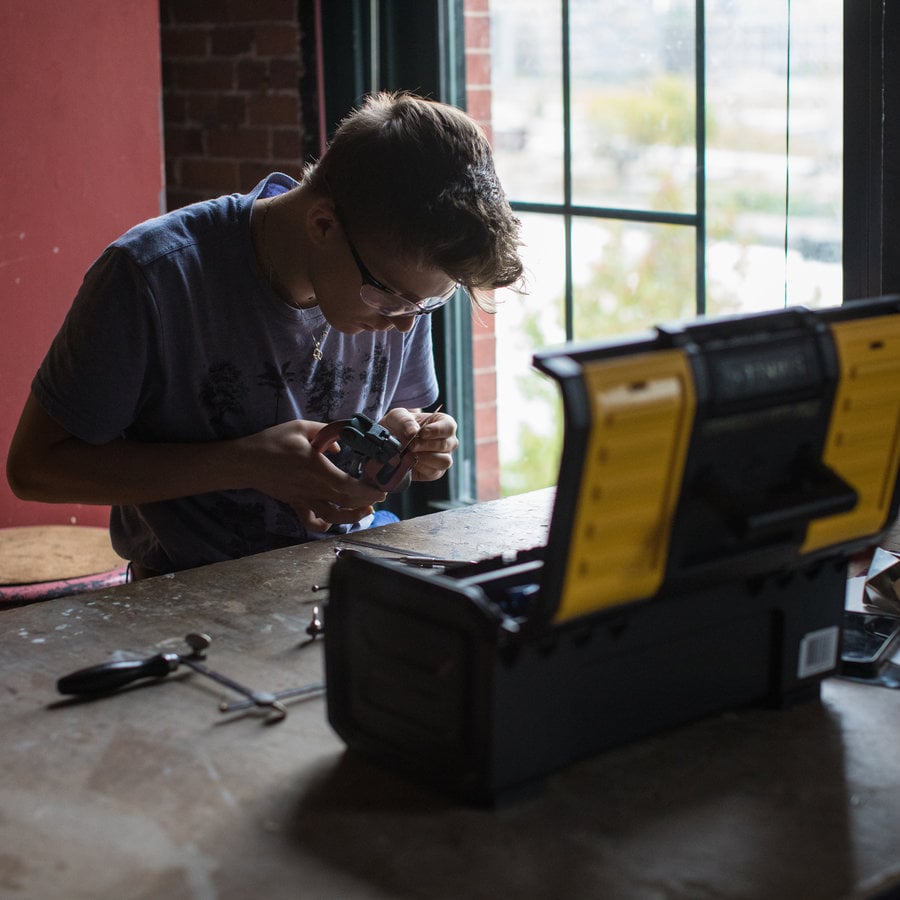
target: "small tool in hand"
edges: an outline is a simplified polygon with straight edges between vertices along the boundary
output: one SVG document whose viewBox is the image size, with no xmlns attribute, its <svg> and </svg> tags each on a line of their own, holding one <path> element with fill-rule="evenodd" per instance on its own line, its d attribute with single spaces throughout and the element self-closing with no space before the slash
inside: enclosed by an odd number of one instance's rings
<svg viewBox="0 0 900 900">
<path fill-rule="evenodd" d="M 371 486 L 387 492 L 400 492 L 408 488 L 416 461 L 415 455 L 407 452 L 389 430 L 360 413 L 350 419 L 333 422 L 323 427 L 310 442 L 313 448 L 324 454 L 335 442 L 350 449 L 349 474 L 361 479 Z"/>
<path fill-rule="evenodd" d="M 402 445 L 390 430 L 359 413 L 348 419 L 336 421 L 324 426 L 311 441 L 312 448 L 324 453 L 335 443 L 346 446 L 351 452 L 349 473 L 370 485 L 388 492 L 398 493 L 407 489 L 412 481 L 413 471 L 417 463 L 417 457 L 410 449 L 412 444 L 426 426 L 436 419 L 442 407 L 438 406 L 421 424 L 416 432 Z"/>
<path fill-rule="evenodd" d="M 182 664 L 246 697 L 254 706 L 270 709 L 272 713 L 267 722 L 281 721 L 287 714 L 287 710 L 272 693 L 255 691 L 204 665 L 205 652 L 212 641 L 207 634 L 191 633 L 184 639 L 192 651 L 188 654 L 165 652 L 159 653 L 145 659 L 133 660 L 116 660 L 82 669 L 61 678 L 57 681 L 57 689 L 60 693 L 70 695 L 95 696 L 109 693 L 143 678 L 161 678 L 175 671 Z"/>
</svg>

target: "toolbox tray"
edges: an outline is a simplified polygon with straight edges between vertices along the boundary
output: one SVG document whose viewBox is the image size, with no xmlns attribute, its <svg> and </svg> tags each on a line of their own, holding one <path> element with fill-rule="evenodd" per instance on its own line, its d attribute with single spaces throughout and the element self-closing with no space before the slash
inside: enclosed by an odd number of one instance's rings
<svg viewBox="0 0 900 900">
<path fill-rule="evenodd" d="M 875 540 L 897 515 L 900 425 L 900 299 L 881 298 L 821 311 L 799 309 L 700 321 L 630 341 L 564 348 L 535 356 L 536 365 L 560 384 L 565 416 L 564 445 L 547 546 L 433 573 L 374 557 L 348 556 L 335 561 L 325 611 L 328 720 L 350 748 L 408 776 L 475 803 L 500 802 L 574 761 L 612 746 L 723 710 L 756 703 L 778 706 L 818 697 L 821 679 L 837 668 L 848 557 Z"/>
</svg>

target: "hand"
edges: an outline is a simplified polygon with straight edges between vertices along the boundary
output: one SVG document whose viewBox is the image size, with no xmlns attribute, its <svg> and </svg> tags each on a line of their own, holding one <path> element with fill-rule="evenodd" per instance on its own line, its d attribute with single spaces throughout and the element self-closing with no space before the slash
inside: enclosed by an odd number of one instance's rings
<svg viewBox="0 0 900 900">
<path fill-rule="evenodd" d="M 389 411 L 379 423 L 390 430 L 404 447 L 409 443 L 409 452 L 415 453 L 417 460 L 413 473 L 413 481 L 433 481 L 439 479 L 453 463 L 452 454 L 460 444 L 456 436 L 457 422 L 446 413 L 429 413 L 396 408 Z"/>
<path fill-rule="evenodd" d="M 306 528 L 323 532 L 332 524 L 355 523 L 373 511 L 373 504 L 385 500 L 386 494 L 343 472 L 324 455 L 311 446 L 312 439 L 324 425 L 317 422 L 294 420 L 270 428 L 241 440 L 252 455 L 253 487 L 291 506 Z"/>
</svg>

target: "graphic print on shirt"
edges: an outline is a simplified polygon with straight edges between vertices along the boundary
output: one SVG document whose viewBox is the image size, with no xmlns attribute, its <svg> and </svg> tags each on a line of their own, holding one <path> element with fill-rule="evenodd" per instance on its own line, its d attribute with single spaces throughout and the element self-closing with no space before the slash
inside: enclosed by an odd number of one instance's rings
<svg viewBox="0 0 900 900">
<path fill-rule="evenodd" d="M 371 418 L 375 418 L 380 405 L 384 398 L 388 368 L 388 356 L 383 344 L 375 344 L 372 354 L 368 355 L 365 361 L 367 370 L 361 373 L 361 379 L 369 385 L 365 406 L 362 411 Z"/>
<path fill-rule="evenodd" d="M 375 345 L 373 351 L 360 360 L 362 365 L 358 368 L 339 360 L 324 360 L 318 363 L 311 376 L 306 379 L 306 403 L 304 407 L 310 411 L 310 418 L 327 423 L 361 412 L 373 418 L 379 418 L 385 399 L 388 365 L 388 353 L 381 343 Z M 351 411 L 345 407 L 347 396 L 359 398 Z"/>
<path fill-rule="evenodd" d="M 208 412 L 210 426 L 219 437 L 223 439 L 236 435 L 238 424 L 230 428 L 225 421 L 229 415 L 240 419 L 246 411 L 243 401 L 247 398 L 247 388 L 242 374 L 238 368 L 228 361 L 214 364 L 210 367 L 207 376 L 201 384 L 199 398 L 201 404 Z"/>
<path fill-rule="evenodd" d="M 223 439 L 241 436 L 247 433 L 248 415 L 253 409 L 263 414 L 261 427 L 279 424 L 290 416 L 283 411 L 282 403 L 287 396 L 293 400 L 286 408 L 300 410 L 301 418 L 326 423 L 360 412 L 376 419 L 384 409 L 388 364 L 388 351 L 379 343 L 359 361 L 358 367 L 339 360 L 324 360 L 315 364 L 289 359 L 281 361 L 263 360 L 254 380 L 250 381 L 232 361 L 218 361 L 210 365 L 199 387 L 199 402 L 207 414 L 207 421 L 216 436 Z M 344 408 L 348 397 L 357 397 L 353 410 Z"/>
<path fill-rule="evenodd" d="M 288 385 L 295 380 L 295 374 L 292 370 L 292 361 L 288 360 L 279 367 L 270 362 L 264 362 L 264 374 L 260 375 L 258 382 L 259 387 L 269 387 L 274 393 L 274 405 L 273 424 L 280 422 L 279 411 L 280 402 L 288 390 Z"/>
<path fill-rule="evenodd" d="M 310 411 L 307 417 L 327 424 L 336 419 L 341 411 L 346 394 L 345 388 L 349 380 L 348 368 L 340 361 L 323 360 L 318 363 L 311 376 L 305 380 L 305 396 L 304 409 Z"/>
</svg>

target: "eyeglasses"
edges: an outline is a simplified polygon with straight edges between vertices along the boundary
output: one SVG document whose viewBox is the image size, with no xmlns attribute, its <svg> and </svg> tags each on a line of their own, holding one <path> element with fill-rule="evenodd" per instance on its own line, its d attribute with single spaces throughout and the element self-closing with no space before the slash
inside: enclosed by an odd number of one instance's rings
<svg viewBox="0 0 900 900">
<path fill-rule="evenodd" d="M 461 285 L 456 283 L 441 295 L 428 297 L 418 300 L 411 300 L 388 287 L 374 277 L 362 260 L 352 241 L 343 228 L 346 241 L 362 278 L 362 284 L 360 288 L 360 297 L 363 302 L 378 311 L 380 315 L 387 317 L 397 317 L 430 314 L 448 302 Z"/>
</svg>

